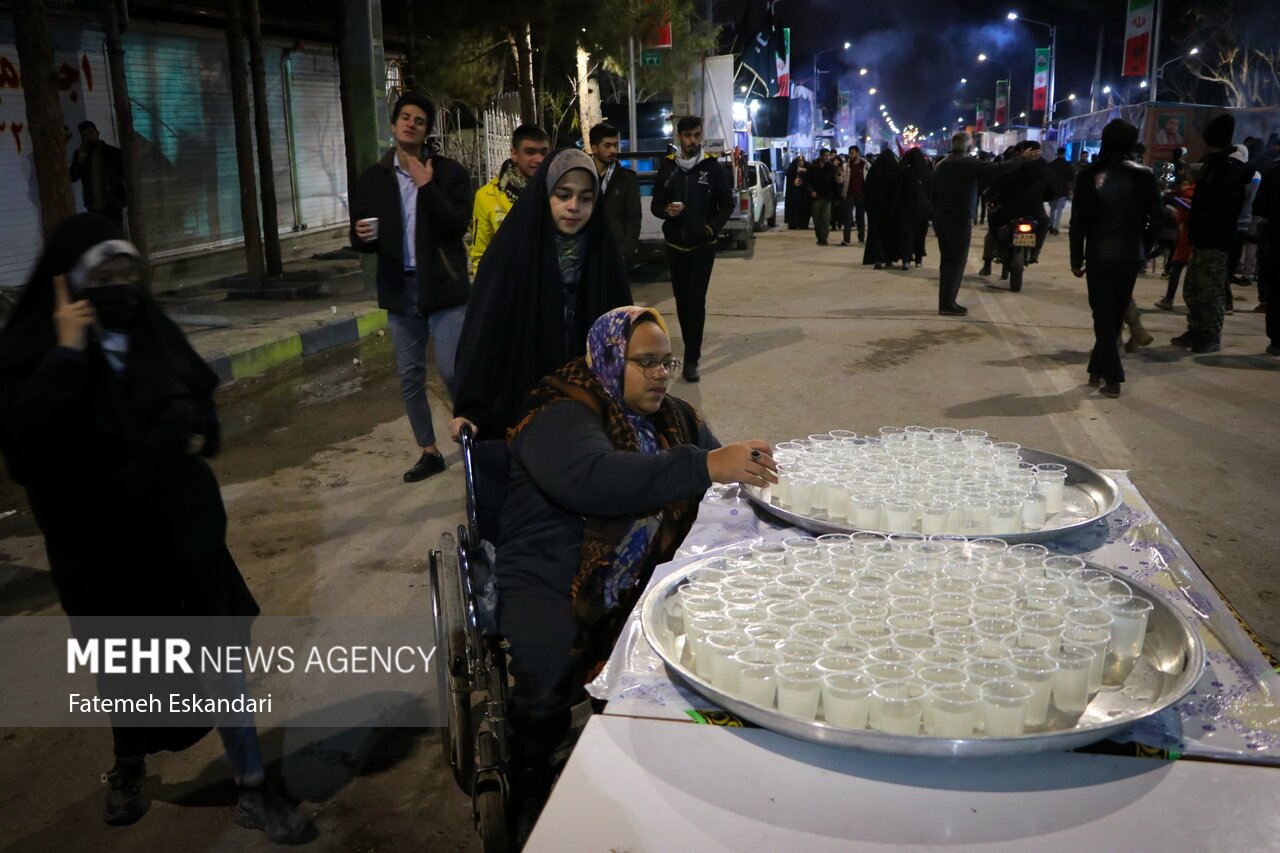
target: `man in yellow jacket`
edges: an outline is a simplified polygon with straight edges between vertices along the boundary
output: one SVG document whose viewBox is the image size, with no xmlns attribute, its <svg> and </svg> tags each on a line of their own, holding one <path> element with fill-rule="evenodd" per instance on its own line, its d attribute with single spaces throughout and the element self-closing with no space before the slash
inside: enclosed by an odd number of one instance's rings
<svg viewBox="0 0 1280 853">
<path fill-rule="evenodd" d="M 533 178 L 549 150 L 550 139 L 547 133 L 537 125 L 523 124 L 515 130 L 512 137 L 510 159 L 503 164 L 498 174 L 475 193 L 472 222 L 472 243 L 470 253 L 470 266 L 473 277 L 483 255 L 497 230 L 528 181 Z"/>
</svg>

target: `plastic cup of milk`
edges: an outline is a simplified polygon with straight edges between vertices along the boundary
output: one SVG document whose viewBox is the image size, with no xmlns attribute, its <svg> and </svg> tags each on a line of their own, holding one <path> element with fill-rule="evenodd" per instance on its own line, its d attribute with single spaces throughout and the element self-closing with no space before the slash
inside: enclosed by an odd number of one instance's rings
<svg viewBox="0 0 1280 853">
<path fill-rule="evenodd" d="M 1133 658 L 1141 654 L 1153 604 L 1149 600 L 1136 596 L 1111 603 L 1111 611 L 1113 616 L 1112 631 L 1112 649 L 1118 658 Z"/>
<path fill-rule="evenodd" d="M 861 729 L 867 726 L 870 711 L 872 687 L 870 679 L 861 673 L 849 672 L 829 672 L 822 679 L 822 705 L 825 719 L 832 724 L 848 728 Z"/>
<path fill-rule="evenodd" d="M 777 682 L 775 671 L 777 666 L 781 661 L 781 656 L 773 650 L 755 647 L 738 651 L 735 656 L 739 668 L 738 675 L 738 697 L 746 701 L 764 708 L 772 708 L 775 699 Z"/>
<path fill-rule="evenodd" d="M 963 684 L 955 685 L 938 685 L 929 689 L 926 728 L 926 732 L 935 737 L 956 739 L 970 737 L 974 733 L 980 709 L 980 695 L 976 689 Z"/>
<path fill-rule="evenodd" d="M 881 682 L 872 691 L 869 719 L 871 729 L 892 734 L 905 735 L 915 735 L 920 732 L 924 707 L 925 689 L 921 684 L 911 681 L 900 680 Z"/>
<path fill-rule="evenodd" d="M 1088 687 L 1090 670 L 1096 654 L 1092 648 L 1071 644 L 1065 644 L 1055 651 L 1051 650 L 1049 656 L 1058 666 L 1058 670 L 1054 673 L 1051 690 L 1053 704 L 1061 711 L 1078 716 L 1084 712 L 1088 702 Z"/>
<path fill-rule="evenodd" d="M 1028 707 L 1035 692 L 1031 687 L 1017 679 L 998 679 L 983 683 L 979 690 L 982 701 L 982 711 L 984 730 L 987 737 L 1016 737 L 1023 734 Z"/>
<path fill-rule="evenodd" d="M 815 719 L 822 686 L 822 674 L 813 663 L 782 663 L 775 668 L 777 683 L 777 708 L 782 713 L 804 719 Z"/>
<path fill-rule="evenodd" d="M 1028 705 L 1025 722 L 1027 726 L 1043 726 L 1047 721 L 1047 714 L 1053 679 L 1059 665 L 1046 654 L 1020 653 L 1014 655 L 1010 660 L 1016 671 L 1018 679 L 1032 688 L 1033 694 Z"/>
</svg>

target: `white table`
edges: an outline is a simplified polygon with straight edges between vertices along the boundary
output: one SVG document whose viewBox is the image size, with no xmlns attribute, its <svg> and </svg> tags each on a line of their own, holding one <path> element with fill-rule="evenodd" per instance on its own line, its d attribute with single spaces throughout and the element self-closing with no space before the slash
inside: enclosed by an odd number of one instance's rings
<svg viewBox="0 0 1280 853">
<path fill-rule="evenodd" d="M 525 850 L 529 853 L 574 851 L 693 852 L 915 850 L 967 846 L 975 850 L 1089 853 L 1112 851 L 1263 851 L 1280 849 L 1280 769 L 1213 762 L 1165 761 L 1067 753 L 989 760 L 912 759 L 817 746 L 760 729 L 738 729 L 603 715 L 590 720 Z"/>
</svg>

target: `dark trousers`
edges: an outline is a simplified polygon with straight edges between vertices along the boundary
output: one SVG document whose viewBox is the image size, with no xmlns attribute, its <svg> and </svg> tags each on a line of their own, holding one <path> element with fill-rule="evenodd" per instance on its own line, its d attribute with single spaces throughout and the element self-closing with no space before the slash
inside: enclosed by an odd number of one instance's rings
<svg viewBox="0 0 1280 853">
<path fill-rule="evenodd" d="M 684 345 L 684 360 L 686 364 L 696 366 L 700 361 L 706 313 L 706 298 L 715 258 L 715 246 L 707 246 L 683 252 L 668 245 L 667 253 L 677 311 L 677 316 Z"/>
<path fill-rule="evenodd" d="M 846 243 L 850 242 L 851 228 L 855 223 L 859 242 L 864 242 L 866 229 L 864 204 L 862 198 L 846 197 L 841 202 L 844 212 L 843 239 Z"/>
<path fill-rule="evenodd" d="M 955 215 L 938 214 L 934 224 L 941 255 L 939 271 L 939 310 L 955 305 L 966 265 L 971 239 L 973 225 L 967 214 Z"/>
<path fill-rule="evenodd" d="M 1131 302 L 1137 276 L 1145 264 L 1141 260 L 1109 263 L 1089 262 L 1085 268 L 1089 303 L 1092 311 L 1095 341 L 1087 369 L 1090 376 L 1101 376 L 1108 385 L 1125 382 L 1125 375 L 1121 361 L 1118 343 L 1127 310 Z"/>
<path fill-rule="evenodd" d="M 1172 303 L 1177 292 L 1182 274 L 1186 266 L 1186 262 L 1182 261 L 1171 261 L 1168 265 L 1169 277 L 1166 291 L 1165 300 Z"/>
<path fill-rule="evenodd" d="M 1265 330 L 1271 346 L 1280 346 L 1280 241 L 1262 244 L 1259 248 L 1259 262 L 1258 275 L 1260 300 L 1266 303 Z"/>
<path fill-rule="evenodd" d="M 818 198 L 813 201 L 812 210 L 817 244 L 826 244 L 831 230 L 831 219 L 832 203 L 828 198 Z"/>
</svg>

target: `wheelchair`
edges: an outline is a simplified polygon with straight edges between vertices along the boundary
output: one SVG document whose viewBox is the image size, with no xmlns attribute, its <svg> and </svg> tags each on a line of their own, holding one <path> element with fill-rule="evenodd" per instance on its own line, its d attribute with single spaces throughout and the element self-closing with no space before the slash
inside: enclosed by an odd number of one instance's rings
<svg viewBox="0 0 1280 853">
<path fill-rule="evenodd" d="M 456 534 L 442 534 L 439 549 L 431 551 L 429 562 L 436 645 L 443 657 L 441 668 L 447 715 L 442 735 L 443 755 L 461 789 L 472 797 L 474 819 L 485 853 L 504 853 L 517 847 L 510 811 L 511 754 L 505 714 L 510 693 L 505 643 L 497 631 L 493 544 L 496 540 L 501 507 L 505 497 L 509 463 L 505 441 L 477 442 L 469 428 L 464 428 L 461 439 L 466 496 L 466 523 L 458 526 Z"/>
</svg>

